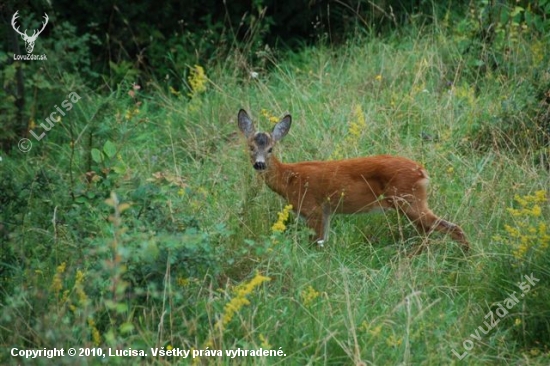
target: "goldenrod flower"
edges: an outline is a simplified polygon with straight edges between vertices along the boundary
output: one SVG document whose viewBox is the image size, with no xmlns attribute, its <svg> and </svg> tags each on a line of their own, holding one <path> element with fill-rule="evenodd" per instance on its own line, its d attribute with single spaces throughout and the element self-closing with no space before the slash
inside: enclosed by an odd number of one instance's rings
<svg viewBox="0 0 550 366">
<path fill-rule="evenodd" d="M 270 278 L 263 276 L 259 273 L 257 273 L 256 276 L 247 283 L 242 284 L 236 287 L 234 291 L 235 295 L 224 307 L 224 311 L 223 315 L 221 319 L 218 323 L 218 327 L 222 329 L 232 320 L 235 314 L 239 312 L 242 307 L 250 304 L 250 301 L 246 298 L 249 294 L 253 292 L 254 288 L 260 285 L 266 281 L 270 281 Z"/>
<path fill-rule="evenodd" d="M 190 69 L 190 74 L 188 77 L 188 82 L 190 86 L 191 90 L 188 95 L 191 97 L 206 91 L 206 84 L 208 80 L 203 67 L 199 65 L 196 65 Z"/>
<path fill-rule="evenodd" d="M 330 159 L 340 159 L 344 157 L 342 153 L 343 148 L 348 146 L 353 147 L 357 147 L 360 139 L 367 126 L 366 120 L 362 109 L 361 105 L 358 104 L 354 106 L 352 118 L 348 125 L 348 136 L 345 138 L 343 143 L 336 146 L 334 152 L 331 154 Z"/>
<path fill-rule="evenodd" d="M 380 333 L 382 329 L 382 326 L 376 326 L 378 327 L 373 328 L 375 329 L 369 330 L 369 332 L 373 337 L 377 337 Z"/>
<path fill-rule="evenodd" d="M 97 328 L 95 322 L 93 318 L 89 317 L 87 321 L 89 326 L 91 330 L 92 337 L 92 341 L 95 346 L 99 346 L 101 343 L 101 338 L 100 333 Z"/>
<path fill-rule="evenodd" d="M 277 222 L 274 223 L 272 227 L 272 232 L 276 233 L 277 232 L 282 232 L 286 230 L 286 226 L 285 224 L 289 217 L 290 212 L 293 208 L 292 204 L 287 204 L 282 211 L 278 213 L 278 218 Z"/>
<path fill-rule="evenodd" d="M 475 105 L 476 101 L 476 97 L 475 88 L 472 86 L 465 84 L 463 85 L 457 86 L 452 89 L 456 97 L 465 101 L 470 105 Z"/>
<path fill-rule="evenodd" d="M 540 203 L 547 202 L 546 191 L 542 190 L 537 190 L 539 191 L 536 191 L 534 196 L 535 200 L 535 202 Z"/>
<path fill-rule="evenodd" d="M 178 97 L 182 94 L 180 92 L 175 90 L 171 85 L 169 88 L 169 92 L 177 97 Z"/>
<path fill-rule="evenodd" d="M 402 338 L 398 338 L 393 335 L 391 335 L 387 340 L 386 338 L 386 342 L 388 346 L 397 346 L 401 345 L 402 341 Z"/>
<path fill-rule="evenodd" d="M 366 129 L 366 122 L 364 114 L 360 105 L 356 105 L 354 109 L 354 119 L 350 122 L 348 131 L 352 138 L 347 141 L 353 143 L 353 142 L 357 143 L 357 139 L 361 136 L 362 132 Z"/>
<path fill-rule="evenodd" d="M 530 212 L 531 215 L 535 217 L 539 217 L 540 216 L 542 211 L 540 206 L 536 204 L 532 207 L 532 208 Z"/>
<path fill-rule="evenodd" d="M 80 305 L 85 306 L 88 302 L 88 298 L 83 288 L 82 282 L 83 282 L 85 276 L 83 272 L 79 269 L 76 273 L 75 280 L 75 284 L 74 286 Z"/>
<path fill-rule="evenodd" d="M 278 121 L 279 123 L 279 118 L 265 109 L 261 109 L 260 114 L 267 119 L 273 124 L 276 124 Z"/>
<path fill-rule="evenodd" d="M 518 238 L 520 235 L 520 233 L 518 229 L 516 228 L 514 228 L 509 225 L 505 224 L 504 227 L 505 229 L 511 237 L 516 238 Z"/>
<path fill-rule="evenodd" d="M 369 329 L 369 325 L 367 321 L 364 321 L 359 325 L 358 330 L 366 332 Z"/>
<path fill-rule="evenodd" d="M 136 107 L 131 110 L 126 110 L 125 113 L 125 119 L 128 120 L 132 119 L 134 116 L 138 115 L 140 111 L 138 107 Z"/>
<path fill-rule="evenodd" d="M 304 306 L 309 306 L 316 298 L 320 296 L 320 293 L 317 291 L 310 285 L 304 290 L 300 293 Z"/>
<path fill-rule="evenodd" d="M 58 293 L 62 288 L 62 274 L 65 272 L 66 268 L 66 264 L 67 263 L 63 262 L 56 268 L 56 272 L 52 281 L 51 289 L 56 293 Z"/>
<path fill-rule="evenodd" d="M 271 346 L 266 338 L 260 332 L 259 338 L 261 343 L 260 344 L 262 348 L 267 349 L 271 349 L 272 346 Z"/>
<path fill-rule="evenodd" d="M 179 276 L 176 281 L 179 286 L 184 287 L 189 285 L 190 281 L 188 278 L 186 278 Z"/>
<path fill-rule="evenodd" d="M 508 208 L 508 212 L 514 217 L 514 225 L 504 225 L 505 230 L 509 236 L 508 240 L 512 247 L 512 255 L 518 260 L 524 259 L 527 254 L 532 255 L 538 255 L 543 251 L 547 249 L 550 243 L 550 235 L 548 235 L 546 223 L 542 217 L 543 213 L 543 208 L 540 204 L 547 202 L 546 193 L 543 189 L 532 194 L 523 196 L 515 195 L 514 200 L 521 208 Z"/>
</svg>

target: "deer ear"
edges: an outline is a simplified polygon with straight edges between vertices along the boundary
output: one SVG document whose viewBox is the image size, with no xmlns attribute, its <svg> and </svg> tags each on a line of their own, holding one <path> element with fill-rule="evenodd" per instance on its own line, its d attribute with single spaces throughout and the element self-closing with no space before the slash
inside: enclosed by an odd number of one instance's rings
<svg viewBox="0 0 550 366">
<path fill-rule="evenodd" d="M 291 126 L 291 115 L 287 115 L 277 123 L 273 129 L 272 134 L 273 140 L 277 141 L 281 140 L 288 132 Z"/>
<path fill-rule="evenodd" d="M 250 118 L 245 110 L 241 109 L 240 110 L 238 114 L 238 125 L 241 132 L 248 138 L 253 134 L 254 134 L 255 130 L 254 126 Z"/>
</svg>

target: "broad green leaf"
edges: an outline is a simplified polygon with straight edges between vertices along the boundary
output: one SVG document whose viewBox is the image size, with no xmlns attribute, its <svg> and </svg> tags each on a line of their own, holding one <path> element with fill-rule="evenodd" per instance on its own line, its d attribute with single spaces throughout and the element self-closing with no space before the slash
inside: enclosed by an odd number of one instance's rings
<svg viewBox="0 0 550 366">
<path fill-rule="evenodd" d="M 103 157 L 101 151 L 95 148 L 92 148 L 91 152 L 92 158 L 95 161 L 93 162 L 99 163 L 103 161 Z"/>
<path fill-rule="evenodd" d="M 103 151 L 106 155 L 107 157 L 112 158 L 115 156 L 116 152 L 116 147 L 114 143 L 113 143 L 109 140 L 107 140 L 104 145 L 103 147 Z"/>
</svg>

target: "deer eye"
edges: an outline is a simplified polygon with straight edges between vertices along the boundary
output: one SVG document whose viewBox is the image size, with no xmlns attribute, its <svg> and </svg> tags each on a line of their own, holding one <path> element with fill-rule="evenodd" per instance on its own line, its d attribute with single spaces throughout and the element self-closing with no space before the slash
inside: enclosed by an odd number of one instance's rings
<svg viewBox="0 0 550 366">
<path fill-rule="evenodd" d="M 249 146 L 250 151 L 254 151 L 254 147 L 253 146 Z"/>
<path fill-rule="evenodd" d="M 273 148 L 269 148 L 268 151 L 268 153 L 272 153 Z"/>
</svg>

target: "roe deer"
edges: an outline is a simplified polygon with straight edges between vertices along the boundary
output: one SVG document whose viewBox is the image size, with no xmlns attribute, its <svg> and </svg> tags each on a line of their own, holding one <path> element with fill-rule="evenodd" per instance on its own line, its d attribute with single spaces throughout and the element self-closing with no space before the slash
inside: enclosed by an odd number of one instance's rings
<svg viewBox="0 0 550 366">
<path fill-rule="evenodd" d="M 320 247 L 328 238 L 330 213 L 352 214 L 371 211 L 376 208 L 393 208 L 403 213 L 422 230 L 428 233 L 434 230 L 449 234 L 467 250 L 469 244 L 462 229 L 457 225 L 437 217 L 429 208 L 427 202 L 427 187 L 429 179 L 427 172 L 420 164 L 403 157 L 384 155 L 333 161 L 311 161 L 285 164 L 280 162 L 272 153 L 274 145 L 287 134 L 291 126 L 291 115 L 286 115 L 275 125 L 271 133 L 257 132 L 247 112 L 241 109 L 238 114 L 238 124 L 240 131 L 246 136 L 253 167 L 259 173 L 270 189 L 286 199 L 293 206 L 293 210 L 305 218 L 308 226 L 315 231 L 315 239 Z"/>
</svg>

